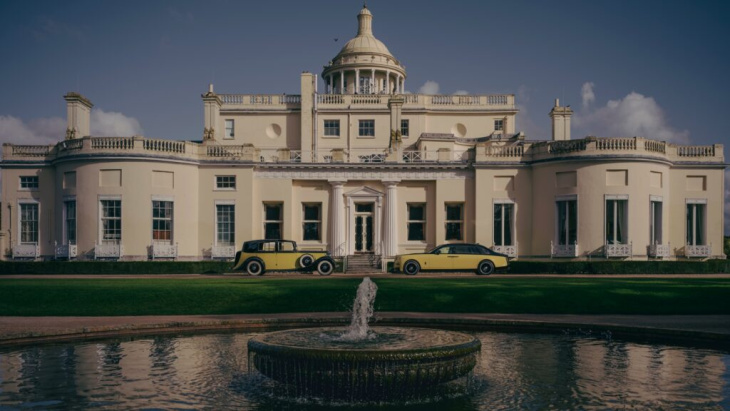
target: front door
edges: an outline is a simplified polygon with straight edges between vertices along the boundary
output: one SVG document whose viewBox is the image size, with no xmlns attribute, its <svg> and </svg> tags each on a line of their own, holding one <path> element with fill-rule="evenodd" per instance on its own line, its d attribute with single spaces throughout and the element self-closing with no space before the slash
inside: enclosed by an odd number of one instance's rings
<svg viewBox="0 0 730 411">
<path fill-rule="evenodd" d="M 373 253 L 374 223 L 374 203 L 355 203 L 355 228 L 354 232 L 355 236 L 355 253 Z"/>
</svg>

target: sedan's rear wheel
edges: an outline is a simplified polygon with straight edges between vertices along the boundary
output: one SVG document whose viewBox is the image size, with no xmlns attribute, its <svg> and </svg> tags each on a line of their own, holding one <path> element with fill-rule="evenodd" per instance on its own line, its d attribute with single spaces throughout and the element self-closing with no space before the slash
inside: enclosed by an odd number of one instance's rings
<svg viewBox="0 0 730 411">
<path fill-rule="evenodd" d="M 403 271 L 408 275 L 416 275 L 420 271 L 420 267 L 419 263 L 413 260 L 409 260 L 411 261 L 407 261 L 403 267 Z"/>
<path fill-rule="evenodd" d="M 263 266 L 261 262 L 257 260 L 252 260 L 247 263 L 246 267 L 246 271 L 249 275 L 254 276 L 258 276 L 263 274 Z"/>
<path fill-rule="evenodd" d="M 319 274 L 325 276 L 331 275 L 334 270 L 334 265 L 331 261 L 327 260 L 322 260 L 317 263 L 317 264 L 316 268 Z"/>
<path fill-rule="evenodd" d="M 308 254 L 303 254 L 299 259 L 299 264 L 301 268 L 308 268 L 314 261 L 314 259 L 312 255 Z"/>
<path fill-rule="evenodd" d="M 488 260 L 485 260 L 481 262 L 480 263 L 477 270 L 477 274 L 482 275 L 489 275 L 493 273 L 494 273 L 495 269 L 494 263 Z"/>
</svg>

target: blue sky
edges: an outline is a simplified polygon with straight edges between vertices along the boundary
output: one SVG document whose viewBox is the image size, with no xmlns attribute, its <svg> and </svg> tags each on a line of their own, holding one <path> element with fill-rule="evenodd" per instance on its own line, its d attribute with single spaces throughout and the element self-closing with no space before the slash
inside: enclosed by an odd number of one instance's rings
<svg viewBox="0 0 730 411">
<path fill-rule="evenodd" d="M 406 88 L 413 93 L 423 89 L 449 95 L 460 90 L 472 93 L 515 93 L 521 109 L 517 125 L 531 139 L 549 139 L 548 113 L 556 96 L 576 110 L 573 136 L 643 135 L 650 138 L 695 144 L 727 143 L 730 126 L 730 23 L 730 2 L 648 1 L 451 1 L 369 0 L 368 6 L 374 15 L 373 32 L 407 68 Z M 95 103 L 92 132 L 107 134 L 140 134 L 150 137 L 178 139 L 201 139 L 203 117 L 201 95 L 212 81 L 218 93 L 299 93 L 299 74 L 305 70 L 317 73 L 356 32 L 356 15 L 362 5 L 361 1 L 137 1 L 5 1 L 0 4 L 1 85 L 5 98 L 0 99 L 0 142 L 44 143 L 62 138 L 65 125 L 64 92 L 79 91 Z"/>
</svg>

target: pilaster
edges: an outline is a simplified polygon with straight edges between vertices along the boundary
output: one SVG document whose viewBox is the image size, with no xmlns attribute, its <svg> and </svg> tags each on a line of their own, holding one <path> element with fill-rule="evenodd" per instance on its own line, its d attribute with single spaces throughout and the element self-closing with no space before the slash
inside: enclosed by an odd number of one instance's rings
<svg viewBox="0 0 730 411">
<path fill-rule="evenodd" d="M 383 251 L 382 253 L 385 258 L 391 258 L 398 254 L 398 233 L 397 210 L 397 186 L 400 180 L 384 180 L 383 183 L 386 188 L 385 206 Z"/>
<path fill-rule="evenodd" d="M 329 250 L 332 255 L 336 257 L 340 257 L 346 254 L 345 247 L 346 239 L 345 228 L 345 217 L 343 187 L 346 181 L 344 180 L 328 180 L 331 186 L 330 217 L 330 224 L 331 238 L 329 242 Z"/>
</svg>

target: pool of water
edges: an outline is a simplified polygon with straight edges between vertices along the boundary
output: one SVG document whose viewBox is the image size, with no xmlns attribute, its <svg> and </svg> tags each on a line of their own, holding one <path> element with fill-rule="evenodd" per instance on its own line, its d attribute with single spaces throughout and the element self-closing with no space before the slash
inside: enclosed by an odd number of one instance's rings
<svg viewBox="0 0 730 411">
<path fill-rule="evenodd" d="M 474 334 L 482 341 L 482 350 L 468 393 L 451 397 L 433 398 L 426 403 L 381 405 L 385 409 L 481 410 L 502 409 L 730 409 L 730 351 L 638 343 L 612 340 L 605 335 L 595 338 L 572 334 L 558 335 L 478 332 Z M 265 378 L 248 372 L 246 345 L 254 333 L 226 333 L 220 334 L 170 336 L 50 345 L 0 350 L 0 409 L 123 409 L 162 408 L 166 409 L 235 408 L 247 410 L 321 408 L 323 404 L 282 398 L 274 394 Z M 337 409 L 349 409 L 347 404 L 324 404 Z"/>
</svg>

